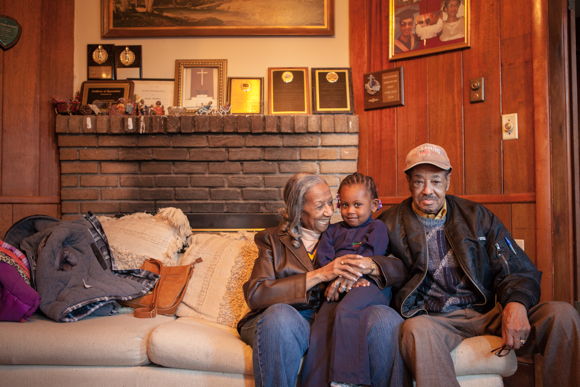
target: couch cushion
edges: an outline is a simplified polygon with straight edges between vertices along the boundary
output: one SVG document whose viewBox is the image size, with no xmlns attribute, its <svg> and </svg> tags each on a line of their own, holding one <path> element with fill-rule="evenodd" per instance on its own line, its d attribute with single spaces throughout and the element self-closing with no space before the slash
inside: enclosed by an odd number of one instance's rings
<svg viewBox="0 0 580 387">
<path fill-rule="evenodd" d="M 205 371 L 252 375 L 252 348 L 242 342 L 236 330 L 223 325 L 195 318 L 181 317 L 175 321 L 160 326 L 152 333 L 149 343 L 149 357 L 154 363 L 167 367 Z"/>
<path fill-rule="evenodd" d="M 151 364 L 147 354 L 147 343 L 150 335 L 156 327 L 172 321 L 175 317 L 158 316 L 152 319 L 137 319 L 131 314 L 104 317 L 90 317 L 74 323 L 59 323 L 37 315 L 33 315 L 30 321 L 23 323 L 14 323 L 4 322 L 0 323 L 0 364 L 76 365 L 109 366 L 133 366 Z"/>
<path fill-rule="evenodd" d="M 191 264 L 198 258 L 202 258 L 203 262 L 195 266 L 195 270 L 191 279 L 184 297 L 176 313 L 180 317 L 192 317 L 220 323 L 232 328 L 236 327 L 237 323 L 249 310 L 244 298 L 242 286 L 249 279 L 258 250 L 253 240 L 254 234 L 241 231 L 237 233 L 217 235 L 211 234 L 197 234 L 191 237 L 191 245 L 185 253 L 182 259 L 182 264 Z"/>
<path fill-rule="evenodd" d="M 478 336 L 466 339 L 458 346 L 451 353 L 457 376 L 483 374 L 498 374 L 505 377 L 513 375 L 517 368 L 517 358 L 513 350 L 507 356 L 499 357 L 490 351 L 502 346 L 502 337 L 486 335 L 483 336 Z"/>
<path fill-rule="evenodd" d="M 169 266 L 179 265 L 179 252 L 186 244 L 186 239 L 191 233 L 187 218 L 180 209 L 169 207 L 161 209 L 155 216 L 144 213 L 137 213 L 125 216 L 119 219 L 104 217 L 98 218 L 102 225 L 115 259 L 116 267 L 120 270 L 136 268 L 140 268 L 144 260 L 148 258 L 154 258 Z"/>
</svg>

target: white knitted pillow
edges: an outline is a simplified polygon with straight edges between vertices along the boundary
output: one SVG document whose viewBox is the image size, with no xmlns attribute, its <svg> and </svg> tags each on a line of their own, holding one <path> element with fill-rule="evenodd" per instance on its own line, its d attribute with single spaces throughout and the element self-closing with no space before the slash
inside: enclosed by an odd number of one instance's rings
<svg viewBox="0 0 580 387">
<path fill-rule="evenodd" d="M 215 322 L 231 327 L 235 327 L 240 319 L 249 311 L 243 295 L 242 286 L 249 279 L 258 250 L 253 240 L 255 234 L 244 231 L 229 234 L 223 233 L 219 235 L 213 234 L 196 234 L 191 237 L 191 245 L 184 254 L 181 264 L 189 264 L 202 257 L 203 262 L 196 264 L 194 272 L 187 288 L 186 293 L 176 313 L 180 317 L 193 317 Z"/>
<path fill-rule="evenodd" d="M 119 219 L 103 217 L 98 218 L 102 225 L 108 239 L 118 270 L 139 268 L 145 259 L 149 257 L 159 260 L 168 266 L 180 265 L 178 252 L 186 246 L 187 237 L 191 235 L 189 221 L 180 209 L 168 207 L 160 210 L 155 216 L 144 213 L 137 213 L 125 216 Z"/>
</svg>

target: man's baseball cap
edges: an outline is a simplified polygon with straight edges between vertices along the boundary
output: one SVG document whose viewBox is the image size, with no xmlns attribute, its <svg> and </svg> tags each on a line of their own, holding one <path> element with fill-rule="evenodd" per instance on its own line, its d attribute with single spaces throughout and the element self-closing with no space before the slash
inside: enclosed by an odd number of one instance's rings
<svg viewBox="0 0 580 387">
<path fill-rule="evenodd" d="M 406 172 L 417 165 L 424 164 L 431 164 L 445 170 L 451 171 L 452 169 L 449 159 L 445 150 L 440 146 L 428 143 L 425 143 L 411 150 L 406 157 L 406 166 L 404 170 Z"/>
</svg>

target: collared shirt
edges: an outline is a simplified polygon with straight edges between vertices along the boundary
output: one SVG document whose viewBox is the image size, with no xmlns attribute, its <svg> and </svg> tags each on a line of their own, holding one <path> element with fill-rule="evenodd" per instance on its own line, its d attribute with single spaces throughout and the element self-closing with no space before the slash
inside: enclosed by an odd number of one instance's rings
<svg viewBox="0 0 580 387">
<path fill-rule="evenodd" d="M 311 260 L 313 260 L 315 255 L 316 250 L 320 237 L 321 233 L 318 233 L 312 230 L 307 229 L 302 226 L 302 234 L 301 238 L 305 248 L 308 253 Z"/>
<path fill-rule="evenodd" d="M 438 220 L 443 219 L 447 212 L 447 204 L 445 200 L 444 205 L 441 209 L 437 214 L 428 214 L 418 209 L 413 200 L 412 204 L 412 208 L 415 213 L 420 216 L 429 219 L 433 219 Z"/>
</svg>

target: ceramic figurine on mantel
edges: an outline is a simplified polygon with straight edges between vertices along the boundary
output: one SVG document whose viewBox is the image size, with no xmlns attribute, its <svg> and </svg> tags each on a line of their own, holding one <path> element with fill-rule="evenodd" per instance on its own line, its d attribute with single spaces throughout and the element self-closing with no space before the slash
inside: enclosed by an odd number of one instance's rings
<svg viewBox="0 0 580 387">
<path fill-rule="evenodd" d="M 207 115 L 211 113 L 212 111 L 212 107 L 211 109 L 212 103 L 212 101 L 209 101 L 207 105 L 204 105 L 197 109 L 196 112 L 197 115 L 205 114 Z"/>
<path fill-rule="evenodd" d="M 142 116 L 148 115 L 149 111 L 149 110 L 146 104 L 145 103 L 144 99 L 140 99 L 138 106 L 138 114 Z"/>
<path fill-rule="evenodd" d="M 117 115 L 125 115 L 125 99 L 123 98 L 119 98 L 116 107 Z"/>
<path fill-rule="evenodd" d="M 128 99 L 126 104 L 125 109 L 126 114 L 130 116 L 135 115 L 135 107 L 133 102 L 129 99 Z"/>
<path fill-rule="evenodd" d="M 231 110 L 231 106 L 229 102 L 226 102 L 225 104 L 221 106 L 217 113 L 221 115 L 225 115 L 230 114 Z"/>
<path fill-rule="evenodd" d="M 157 101 L 155 105 L 155 114 L 158 115 L 165 115 L 164 107 L 161 103 L 161 101 Z"/>
</svg>

